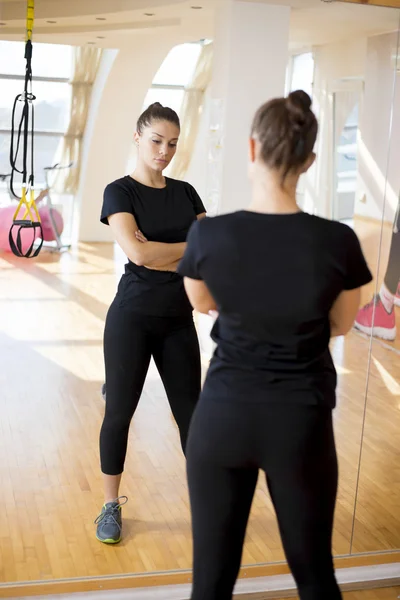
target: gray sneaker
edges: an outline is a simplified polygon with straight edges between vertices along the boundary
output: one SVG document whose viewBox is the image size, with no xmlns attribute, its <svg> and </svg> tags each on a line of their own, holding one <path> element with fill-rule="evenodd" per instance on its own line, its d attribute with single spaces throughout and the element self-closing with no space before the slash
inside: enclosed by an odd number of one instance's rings
<svg viewBox="0 0 400 600">
<path fill-rule="evenodd" d="M 97 525 L 96 536 L 99 541 L 109 544 L 115 544 L 121 541 L 121 537 L 122 525 L 121 508 L 128 500 L 127 496 L 122 496 L 112 501 L 103 505 L 101 512 L 94 522 Z"/>
</svg>

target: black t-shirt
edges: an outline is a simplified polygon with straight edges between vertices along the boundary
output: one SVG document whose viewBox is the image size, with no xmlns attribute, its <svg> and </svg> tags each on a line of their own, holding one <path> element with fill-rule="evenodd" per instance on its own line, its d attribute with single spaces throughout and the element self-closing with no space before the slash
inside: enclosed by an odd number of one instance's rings
<svg viewBox="0 0 400 600">
<path fill-rule="evenodd" d="M 264 214 L 248 211 L 240 211 L 235 213 L 206 219 L 194 225 L 189 233 L 187 250 L 178 268 L 180 275 L 204 281 L 218 305 L 219 317 L 212 330 L 212 337 L 217 345 L 210 367 L 204 393 L 218 399 L 245 401 L 285 400 L 301 403 L 335 405 L 336 374 L 329 348 L 330 333 L 329 314 L 331 308 L 341 291 L 361 287 L 372 279 L 356 235 L 349 226 L 299 212 L 287 215 Z"/>
<path fill-rule="evenodd" d="M 168 243 L 178 243 L 185 242 L 189 230 L 198 215 L 206 211 L 195 189 L 188 183 L 166 177 L 166 187 L 160 189 L 147 186 L 138 182 L 128 175 L 109 184 L 105 189 L 101 217 L 101 221 L 107 225 L 109 215 L 124 212 L 131 213 L 135 218 L 138 227 L 149 241 Z M 182 277 L 177 273 L 151 270 L 133 263 L 129 259 L 118 288 L 117 299 L 119 305 L 141 314 L 155 316 L 191 316 L 192 309 L 185 293 Z"/>
</svg>

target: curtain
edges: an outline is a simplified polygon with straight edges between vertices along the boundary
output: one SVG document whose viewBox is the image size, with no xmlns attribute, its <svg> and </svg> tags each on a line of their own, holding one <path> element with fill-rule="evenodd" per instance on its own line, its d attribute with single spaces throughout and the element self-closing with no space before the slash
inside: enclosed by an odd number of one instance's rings
<svg viewBox="0 0 400 600">
<path fill-rule="evenodd" d="M 182 127 L 177 152 L 171 167 L 170 176 L 177 179 L 183 179 L 189 167 L 196 140 L 199 125 L 203 108 L 205 92 L 211 80 L 212 73 L 213 43 L 203 45 L 191 82 L 185 89 L 180 118 Z"/>
<path fill-rule="evenodd" d="M 101 49 L 89 47 L 76 47 L 74 51 L 74 66 L 73 75 L 70 83 L 72 90 L 70 122 L 62 143 L 59 162 L 62 166 L 73 162 L 73 169 L 62 170 L 57 173 L 54 184 L 57 193 L 76 194 L 79 182 L 81 157 L 82 141 L 87 119 L 92 89 L 100 63 L 102 53 Z"/>
</svg>

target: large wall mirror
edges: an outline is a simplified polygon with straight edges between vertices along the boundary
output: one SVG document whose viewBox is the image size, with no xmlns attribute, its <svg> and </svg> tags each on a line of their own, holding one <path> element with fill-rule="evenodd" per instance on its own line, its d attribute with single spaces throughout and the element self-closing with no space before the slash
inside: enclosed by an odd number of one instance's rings
<svg viewBox="0 0 400 600">
<path fill-rule="evenodd" d="M 105 409 L 100 390 L 104 379 L 102 345 L 104 320 L 125 258 L 109 244 L 86 243 L 59 257 L 45 252 L 34 265 L 23 266 L 8 254 L 0 254 L 0 332 L 0 381 L 2 390 L 0 432 L 0 584 L 136 575 L 160 576 L 160 582 L 188 582 L 191 565 L 191 530 L 185 466 L 176 429 L 156 368 L 152 363 L 142 399 L 130 430 L 129 455 L 124 476 L 123 492 L 130 498 L 124 509 L 124 539 L 117 547 L 104 546 L 96 540 L 94 521 L 103 502 L 97 438 Z M 316 165 L 300 184 L 299 201 L 305 211 L 348 223 L 357 232 L 375 280 L 364 291 L 362 308 L 352 333 L 331 343 L 338 374 L 338 401 L 334 419 L 340 466 L 340 483 L 334 533 L 334 552 L 337 557 L 400 551 L 400 75 L 400 9 L 333 2 L 308 11 L 292 10 L 287 88 L 302 88 L 311 93 L 320 122 Z M 262 566 L 285 561 L 275 516 L 262 476 L 251 511 L 243 558 L 244 566 Z M 163 85 L 178 107 L 186 80 L 173 85 L 164 78 L 149 95 L 153 101 Z M 204 370 L 211 350 L 205 330 L 202 341 Z M 0 130 L 0 157 L 3 161 L 9 132 Z M 0 70 L 0 85 L 10 80 L 10 74 Z M 0 587 L 0 596 L 8 596 Z"/>
</svg>

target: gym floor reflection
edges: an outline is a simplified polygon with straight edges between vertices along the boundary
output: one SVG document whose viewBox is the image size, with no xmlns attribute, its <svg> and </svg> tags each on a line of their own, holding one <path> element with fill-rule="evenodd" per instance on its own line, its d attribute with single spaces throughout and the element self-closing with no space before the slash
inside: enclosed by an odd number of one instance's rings
<svg viewBox="0 0 400 600">
<path fill-rule="evenodd" d="M 117 275 L 121 268 L 120 256 L 115 260 L 111 244 L 81 244 L 78 248 L 60 256 L 43 253 L 35 263 L 3 255 L 0 260 L 0 337 L 2 400 L 2 418 L 0 422 L 0 499 L 3 509 L 0 513 L 0 577 L 3 582 L 58 579 L 63 578 L 185 569 L 190 569 L 191 553 L 190 518 L 184 466 L 177 433 L 156 369 L 151 369 L 138 411 L 132 424 L 123 491 L 129 498 L 124 513 L 125 536 L 118 548 L 105 546 L 96 541 L 93 522 L 102 499 L 98 451 L 98 434 L 104 408 L 99 389 L 103 380 L 102 339 L 104 317 L 115 290 Z M 370 339 L 353 331 L 346 340 L 337 339 L 331 346 L 339 374 L 338 401 L 335 419 L 340 466 L 340 486 L 334 537 L 334 550 L 337 555 L 396 549 L 400 547 L 400 472 L 398 468 L 400 441 L 400 342 L 388 343 L 373 341 L 365 425 L 363 431 L 366 384 Z M 243 561 L 248 564 L 282 561 L 283 555 L 272 507 L 261 477 L 251 514 Z M 356 225 L 368 260 L 373 261 L 380 232 L 370 224 L 361 221 Z M 389 247 L 391 230 L 388 226 L 384 236 L 384 251 Z M 363 457 L 360 465 L 360 445 L 363 433 Z M 371 290 L 365 289 L 365 301 Z"/>
</svg>

